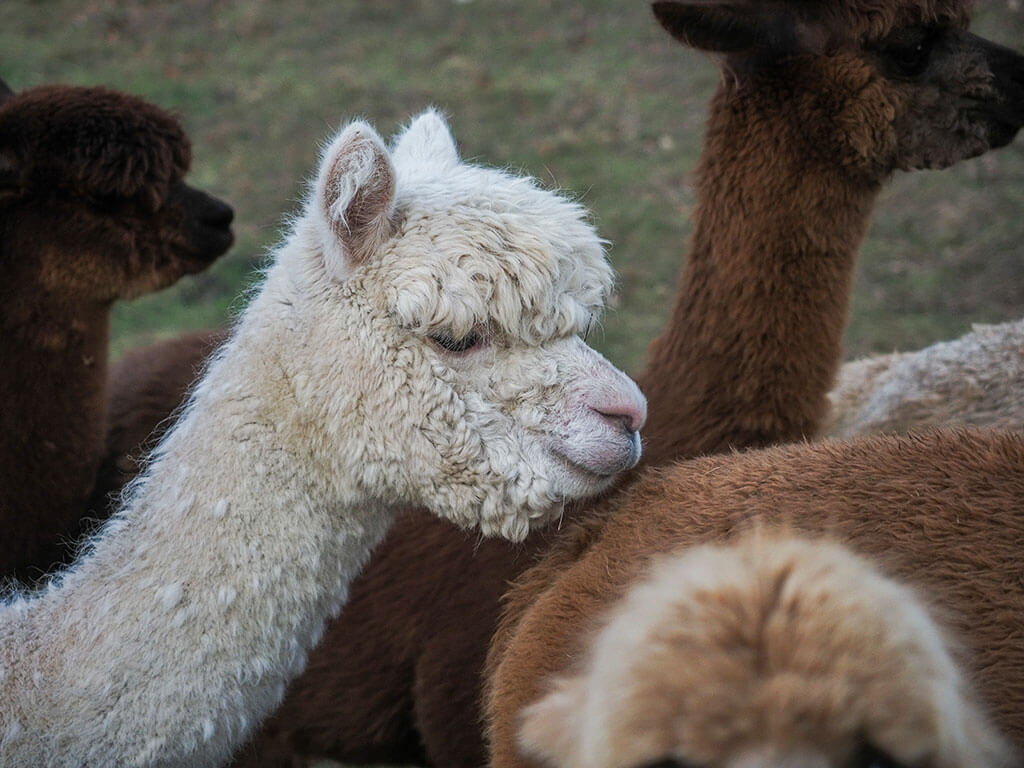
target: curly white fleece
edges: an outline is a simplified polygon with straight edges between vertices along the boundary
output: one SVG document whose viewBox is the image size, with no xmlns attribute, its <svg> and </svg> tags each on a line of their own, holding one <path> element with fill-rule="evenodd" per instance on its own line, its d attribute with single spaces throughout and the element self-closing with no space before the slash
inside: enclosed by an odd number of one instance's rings
<svg viewBox="0 0 1024 768">
<path fill-rule="evenodd" d="M 612 282 L 601 244 L 578 205 L 506 173 L 460 163 L 444 120 L 431 111 L 414 121 L 390 152 L 366 123 L 350 123 L 328 147 L 304 212 L 277 253 L 264 283 L 123 506 L 75 566 L 38 594 L 12 599 L 0 611 L 0 764 L 7 766 L 218 766 L 276 704 L 330 618 L 346 600 L 348 585 L 383 535 L 398 504 L 421 504 L 462 524 L 519 539 L 531 524 L 557 516 L 566 500 L 601 489 L 606 482 L 569 462 L 548 433 L 547 421 L 572 435 L 622 437 L 579 405 L 591 386 L 611 388 L 629 403 L 640 398 L 633 384 L 575 336 L 600 308 Z M 429 339 L 431 333 L 464 334 L 474 329 L 487 341 L 471 351 L 451 354 Z"/>
</svg>

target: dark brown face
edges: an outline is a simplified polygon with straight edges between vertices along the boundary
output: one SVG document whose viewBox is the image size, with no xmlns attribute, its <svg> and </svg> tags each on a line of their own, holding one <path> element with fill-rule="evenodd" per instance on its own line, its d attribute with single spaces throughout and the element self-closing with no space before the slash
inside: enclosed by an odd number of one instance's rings
<svg viewBox="0 0 1024 768">
<path fill-rule="evenodd" d="M 1024 57 L 1008 49 L 966 32 L 934 26 L 915 25 L 896 30 L 865 51 L 865 56 L 889 84 L 896 113 L 893 123 L 897 144 L 893 164 L 900 169 L 938 169 L 1006 145 L 1013 140 L 1024 123 Z"/>
<path fill-rule="evenodd" d="M 841 165 L 879 181 L 895 170 L 941 168 L 1010 143 L 1024 124 L 1024 56 L 966 32 L 968 3 L 951 0 L 908 0 L 887 4 L 861 3 L 851 0 L 821 3 L 696 0 L 664 0 L 653 4 L 656 17 L 682 43 L 718 53 L 735 86 L 735 96 L 756 103 L 767 119 L 794 124 L 793 137 L 801 136 L 807 151 L 819 153 L 825 162 Z"/>
<path fill-rule="evenodd" d="M 227 204 L 182 182 L 190 161 L 190 145 L 177 120 L 140 99 L 100 88 L 42 87 L 0 100 L 0 258 L 8 276 L 21 272 L 21 280 L 35 278 L 49 293 L 65 293 L 80 300 L 105 301 L 131 297 L 166 287 L 184 275 L 201 271 L 232 245 L 232 210 Z"/>
</svg>

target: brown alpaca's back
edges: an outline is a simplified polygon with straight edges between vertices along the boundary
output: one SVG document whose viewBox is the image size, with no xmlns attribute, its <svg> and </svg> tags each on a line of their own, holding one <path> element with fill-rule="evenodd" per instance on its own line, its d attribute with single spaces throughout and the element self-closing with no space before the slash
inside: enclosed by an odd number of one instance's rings
<svg viewBox="0 0 1024 768">
<path fill-rule="evenodd" d="M 100 88 L 44 86 L 15 95 L 0 83 L 0 335 L 0 397 L 5 405 L 0 412 L 0 575 L 26 580 L 37 578 L 62 559 L 81 516 L 86 514 L 102 452 L 105 421 L 109 316 L 112 302 L 164 288 L 184 275 L 202 270 L 230 246 L 232 210 L 226 204 L 181 182 L 191 160 L 190 144 L 176 119 L 138 98 Z"/>
<path fill-rule="evenodd" d="M 654 556 L 709 542 L 727 542 L 752 526 L 777 527 L 828 535 L 880 564 L 884 571 L 914 586 L 938 607 L 938 614 L 963 649 L 958 656 L 985 705 L 1020 750 L 1024 743 L 1024 583 L 1019 579 L 1021 543 L 1024 536 L 1024 434 L 981 431 L 931 432 L 913 437 L 876 437 L 841 443 L 807 444 L 697 460 L 647 472 L 598 519 L 572 529 L 509 593 L 506 611 L 490 651 L 488 717 L 494 733 L 494 766 L 533 764 L 515 751 L 515 735 L 522 709 L 545 692 L 553 674 L 564 674 L 583 651 L 598 618 L 642 576 Z"/>
<path fill-rule="evenodd" d="M 657 556 L 642 580 L 636 581 L 601 620 L 578 663 L 523 713 L 520 747 L 552 768 L 611 768 L 646 765 L 695 765 L 725 768 L 843 768 L 926 764 L 935 768 L 1000 768 L 1011 765 L 1007 748 L 981 711 L 950 652 L 951 645 L 919 594 L 827 537 L 810 536 L 774 526 L 760 526 L 725 543 L 686 545 Z"/>
<path fill-rule="evenodd" d="M 878 190 L 895 169 L 940 167 L 1009 142 L 1024 120 L 1024 113 L 1003 108 L 1023 102 L 1021 57 L 963 36 L 967 7 L 961 2 L 893 2 L 888 6 L 840 1 L 818 4 L 725 4 L 718 16 L 711 2 L 677 3 L 681 17 L 662 7 L 662 23 L 684 43 L 722 52 L 724 78 L 713 100 L 699 178 L 694 235 L 669 325 L 652 347 L 640 379 L 650 402 L 644 461 L 650 466 L 706 453 L 800 439 L 816 433 L 838 362 L 855 259 Z M 504 582 L 515 580 L 538 556 L 552 566 L 546 579 L 588 542 L 577 530 L 552 533 L 568 552 L 535 540 L 516 553 L 495 542 L 473 542 L 417 512 L 399 521 L 353 588 L 345 614 L 335 621 L 282 706 L 237 765 L 276 765 L 281 755 L 312 754 L 343 760 L 408 761 L 408 744 L 424 744 L 421 759 L 433 765 L 479 766 L 487 759 L 480 727 L 480 662 L 495 625 Z M 958 71 L 989 77 L 975 113 L 958 116 L 956 93 L 976 85 L 953 76 Z M 893 69 L 916 64 L 919 43 L 927 58 L 924 70 L 909 75 Z M 922 20 L 943 32 L 940 40 L 917 39 Z M 600 530 L 601 503 L 584 514 L 599 514 L 591 525 Z M 974 46 L 992 55 L 966 61 Z"/>
</svg>

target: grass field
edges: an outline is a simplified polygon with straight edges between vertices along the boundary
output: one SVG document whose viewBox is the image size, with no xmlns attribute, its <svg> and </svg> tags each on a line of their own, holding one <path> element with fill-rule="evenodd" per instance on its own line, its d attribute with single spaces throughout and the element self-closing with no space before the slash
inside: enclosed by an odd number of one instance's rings
<svg viewBox="0 0 1024 768">
<path fill-rule="evenodd" d="M 107 85 L 142 95 L 178 113 L 193 138 L 195 161 L 190 181 L 229 200 L 237 210 L 237 245 L 216 267 L 167 291 L 117 308 L 114 345 L 117 351 L 181 329 L 219 324 L 239 307 L 239 293 L 274 242 L 284 215 L 294 209 L 320 142 L 348 116 L 366 116 L 385 134 L 430 103 L 446 111 L 465 156 L 526 171 L 577 194 L 594 212 L 620 276 L 619 291 L 596 342 L 616 363 L 635 370 L 649 340 L 663 321 L 685 251 L 693 198 L 691 176 L 700 143 L 705 105 L 718 77 L 711 63 L 673 43 L 656 25 L 643 1 L 598 0 L 576 3 L 513 0 L 350 0 L 124 2 L 7 0 L 0 32 L 0 74 L 15 90 L 47 82 Z M 847 343 L 847 356 L 914 347 L 962 333 L 973 323 L 1015 318 L 1024 314 L 1024 143 L 1023 138 L 1012 147 L 945 172 L 898 176 L 882 198 L 862 256 Z M 977 13 L 976 31 L 1019 49 L 1024 39 L 1024 11 L 1017 0 L 991 0 Z"/>
</svg>

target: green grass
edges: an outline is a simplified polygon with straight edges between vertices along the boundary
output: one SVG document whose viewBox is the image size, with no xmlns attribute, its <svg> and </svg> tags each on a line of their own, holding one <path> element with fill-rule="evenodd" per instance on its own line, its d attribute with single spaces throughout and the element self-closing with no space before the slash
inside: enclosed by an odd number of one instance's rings
<svg viewBox="0 0 1024 768">
<path fill-rule="evenodd" d="M 529 172 L 580 197 L 593 211 L 620 276 L 619 291 L 595 341 L 616 363 L 633 370 L 664 319 L 684 253 L 693 201 L 691 175 L 699 149 L 705 106 L 718 76 L 709 61 L 676 45 L 659 29 L 642 3 L 599 0 L 577 3 L 494 0 L 377 0 L 367 3 L 308 0 L 211 3 L 207 0 L 108 2 L 7 0 L 0 32 L 0 74 L 15 90 L 47 82 L 101 83 L 142 95 L 179 113 L 193 140 L 195 161 L 189 180 L 232 202 L 237 213 L 237 245 L 215 267 L 160 294 L 117 307 L 113 342 L 117 351 L 183 329 L 218 324 L 241 305 L 239 295 L 276 239 L 283 216 L 294 209 L 323 139 L 347 117 L 364 115 L 386 134 L 430 103 L 448 113 L 464 156 Z M 863 251 L 847 342 L 848 356 L 915 347 L 964 332 L 972 322 L 1016 318 L 1024 305 L 1024 139 L 1008 149 L 942 173 L 901 175 L 884 195 Z M 1024 37 L 1024 11 L 994 0 L 978 14 L 977 31 L 1016 47 Z"/>
</svg>

